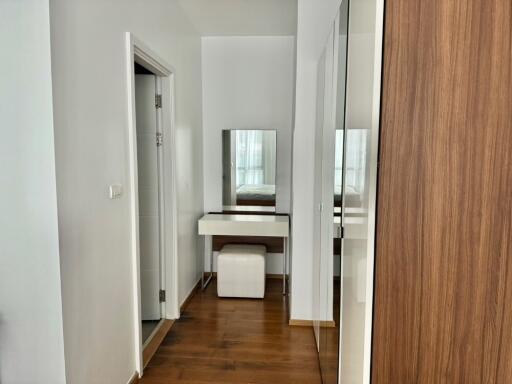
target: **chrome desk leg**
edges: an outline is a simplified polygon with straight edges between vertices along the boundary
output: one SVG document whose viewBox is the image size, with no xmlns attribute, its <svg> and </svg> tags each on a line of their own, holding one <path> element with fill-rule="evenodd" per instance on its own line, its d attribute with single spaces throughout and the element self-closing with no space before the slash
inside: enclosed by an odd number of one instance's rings
<svg viewBox="0 0 512 384">
<path fill-rule="evenodd" d="M 208 236 L 210 239 L 210 250 L 209 248 L 210 254 L 210 274 L 207 280 L 205 282 L 204 277 L 205 273 L 204 268 L 204 260 L 203 263 L 202 284 L 202 290 L 205 290 L 207 286 L 211 280 L 213 276 L 213 236 Z"/>
<path fill-rule="evenodd" d="M 285 236 L 283 239 L 283 278 L 282 276 L 283 282 L 283 290 L 282 294 L 285 295 L 286 295 L 286 277 L 287 257 L 287 240 Z"/>
</svg>

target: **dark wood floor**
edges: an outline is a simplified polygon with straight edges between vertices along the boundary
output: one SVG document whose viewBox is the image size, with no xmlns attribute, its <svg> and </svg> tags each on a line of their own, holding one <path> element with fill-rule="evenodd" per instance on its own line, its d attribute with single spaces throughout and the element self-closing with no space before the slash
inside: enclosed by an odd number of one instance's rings
<svg viewBox="0 0 512 384">
<path fill-rule="evenodd" d="M 281 294 L 281 280 L 268 279 L 265 300 L 239 299 L 217 299 L 215 280 L 210 284 L 205 292 L 198 292 L 192 299 L 179 320 L 175 323 L 145 370 L 141 384 L 185 383 L 189 384 L 212 383 L 299 383 L 315 384 L 321 381 L 313 331 L 310 327 L 288 327 L 287 303 Z"/>
</svg>

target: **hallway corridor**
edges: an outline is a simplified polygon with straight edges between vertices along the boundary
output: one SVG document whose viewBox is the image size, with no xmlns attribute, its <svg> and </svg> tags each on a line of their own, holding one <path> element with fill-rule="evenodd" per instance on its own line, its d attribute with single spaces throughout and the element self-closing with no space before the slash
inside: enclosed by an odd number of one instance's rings
<svg viewBox="0 0 512 384">
<path fill-rule="evenodd" d="M 205 292 L 198 291 L 185 309 L 181 317 L 173 326 L 144 372 L 144 377 L 139 381 L 143 384 L 184 383 L 190 384 L 211 383 L 302 383 L 313 384 L 321 382 L 313 332 L 311 327 L 290 327 L 287 323 L 287 304 L 281 294 L 281 280 L 267 279 L 266 296 L 264 300 L 231 299 L 217 299 L 215 280 L 210 284 Z"/>
</svg>

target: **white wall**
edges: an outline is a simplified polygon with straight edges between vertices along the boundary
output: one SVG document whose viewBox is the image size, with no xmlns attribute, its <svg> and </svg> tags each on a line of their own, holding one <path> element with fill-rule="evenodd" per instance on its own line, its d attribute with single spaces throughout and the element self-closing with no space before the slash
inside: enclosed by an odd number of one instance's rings
<svg viewBox="0 0 512 384">
<path fill-rule="evenodd" d="M 276 211 L 289 213 L 290 203 L 292 108 L 293 103 L 295 39 L 293 36 L 263 37 L 202 37 L 203 111 L 204 184 L 205 188 L 204 201 L 206 211 L 222 211 L 222 129 L 277 129 Z"/>
<path fill-rule="evenodd" d="M 292 222 L 291 303 L 291 311 L 290 318 L 295 319 L 313 319 L 313 270 L 314 198 L 314 155 L 317 83 L 317 64 L 338 11 L 342 0 L 298 0 L 297 58 L 295 108 L 295 123 L 293 139 L 293 173 Z"/>
<path fill-rule="evenodd" d="M 201 240 L 196 234 L 197 219 L 203 211 L 202 164 L 201 49 L 199 36 L 175 0 L 139 1 L 135 0 L 113 1 L 54 0 L 50 3 L 56 158 L 66 366 L 67 381 L 71 383 L 126 383 L 135 371 L 134 333 L 130 223 L 128 143 L 128 119 L 125 32 L 130 31 L 176 69 L 176 112 L 177 126 L 176 139 L 178 202 L 179 297 L 181 302 L 199 278 L 199 261 L 202 254 Z M 120 199 L 108 200 L 108 184 L 122 183 L 125 193 Z"/>
<path fill-rule="evenodd" d="M 57 211 L 53 131 L 49 12 L 48 0 L 5 0 L 0 3 L 0 43 L 3 53 L 0 66 L 0 192 L 0 381 L 7 384 L 24 383 L 39 384 L 65 382 L 64 352 L 57 219 Z"/>
<path fill-rule="evenodd" d="M 276 162 L 276 211 L 287 214 L 290 210 L 292 127 L 293 113 L 295 42 L 295 36 L 254 36 L 232 37 L 202 37 L 203 106 L 203 137 L 204 187 L 204 208 L 206 212 L 222 210 L 222 129 L 273 129 L 277 131 Z M 267 258 L 267 273 L 282 273 L 282 255 L 272 255 Z M 209 270 L 210 248 L 206 246 L 205 264 Z"/>
<path fill-rule="evenodd" d="M 202 36 L 275 36 L 296 35 L 297 0 L 229 0 L 178 0 L 191 19 Z"/>
</svg>

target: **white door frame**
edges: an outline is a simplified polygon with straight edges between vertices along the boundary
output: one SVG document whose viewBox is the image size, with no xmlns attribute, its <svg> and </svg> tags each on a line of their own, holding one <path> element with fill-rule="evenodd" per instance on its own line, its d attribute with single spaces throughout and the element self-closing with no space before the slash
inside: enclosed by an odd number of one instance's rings
<svg viewBox="0 0 512 384">
<path fill-rule="evenodd" d="M 162 309 L 162 317 L 166 319 L 174 319 L 179 318 L 178 290 L 177 227 L 178 222 L 177 217 L 175 145 L 175 114 L 174 69 L 131 33 L 126 32 L 126 55 L 128 118 L 128 139 L 130 207 L 132 263 L 132 289 L 134 312 L 134 336 L 136 369 L 142 377 L 143 369 L 143 351 L 141 321 L 140 255 L 139 233 L 137 151 L 134 62 L 137 62 L 153 72 L 157 77 L 158 90 L 162 92 L 162 111 L 158 117 L 163 137 L 163 144 L 161 152 L 161 168 L 159 172 L 161 177 L 162 209 L 161 223 L 165 229 L 161 239 L 161 246 L 163 266 L 162 271 L 162 285 L 166 291 L 166 302 Z"/>
</svg>

